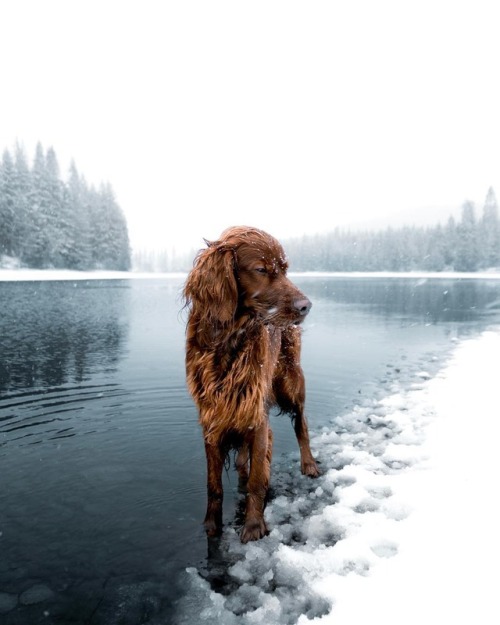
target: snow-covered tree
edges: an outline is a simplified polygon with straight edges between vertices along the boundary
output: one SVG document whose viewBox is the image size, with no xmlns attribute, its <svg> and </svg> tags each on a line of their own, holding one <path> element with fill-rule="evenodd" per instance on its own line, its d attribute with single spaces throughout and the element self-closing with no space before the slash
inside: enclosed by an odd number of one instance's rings
<svg viewBox="0 0 500 625">
<path fill-rule="evenodd" d="M 48 226 L 49 196 L 45 184 L 46 165 L 45 156 L 42 146 L 39 142 L 36 149 L 33 165 L 31 170 L 30 187 L 28 195 L 27 230 L 22 260 L 30 267 L 43 268 L 49 266 L 49 230 Z"/>
<path fill-rule="evenodd" d="M 29 194 L 31 183 L 31 175 L 26 154 L 22 144 L 16 143 L 14 163 L 15 167 L 13 185 L 13 189 L 15 200 L 15 223 L 14 227 L 15 235 L 15 240 L 14 255 L 20 259 L 24 258 L 23 257 L 26 244 L 26 239 L 29 226 Z"/>
<path fill-rule="evenodd" d="M 92 268 L 90 242 L 90 214 L 87 183 L 80 176 L 73 160 L 70 166 L 68 180 L 63 196 L 64 210 L 67 221 L 66 245 L 64 250 L 65 266 L 69 268 L 82 269 Z"/>
<path fill-rule="evenodd" d="M 90 189 L 79 175 L 75 165 L 71 165 L 67 184 L 62 181 L 55 151 L 51 148 L 44 152 L 42 145 L 38 143 L 31 169 L 28 164 L 23 148 L 17 144 L 14 162 L 8 150 L 4 152 L 0 165 L 0 254 L 7 254 L 19 257 L 24 265 L 37 268 L 52 267 L 87 269 L 98 268 L 128 269 L 130 265 L 130 250 L 126 220 L 109 185 L 103 185 L 100 192 Z"/>
<path fill-rule="evenodd" d="M 483 268 L 500 267 L 500 226 L 498 206 L 494 190 L 490 187 L 487 194 L 479 227 L 481 243 L 481 264 Z"/>
<path fill-rule="evenodd" d="M 479 260 L 479 255 L 477 225 L 475 213 L 475 207 L 472 202 L 468 201 L 463 204 L 461 220 L 457 227 L 455 264 L 454 268 L 458 271 L 477 271 Z"/>
<path fill-rule="evenodd" d="M 118 270 L 128 270 L 130 266 L 130 248 L 126 223 L 123 213 L 117 203 L 110 183 L 101 185 L 99 191 L 92 189 L 90 237 L 93 263 L 96 268 L 106 268 Z"/>
<path fill-rule="evenodd" d="M 15 174 L 13 161 L 9 152 L 5 149 L 0 166 L 0 254 L 14 255 L 15 246 L 15 226 L 16 212 L 14 190 L 14 178 Z"/>
</svg>

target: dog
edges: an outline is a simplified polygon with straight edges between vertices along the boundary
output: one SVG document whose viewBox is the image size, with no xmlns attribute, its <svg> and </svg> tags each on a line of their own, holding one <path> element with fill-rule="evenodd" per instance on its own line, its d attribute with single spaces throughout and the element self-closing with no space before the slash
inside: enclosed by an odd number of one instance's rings
<svg viewBox="0 0 500 625">
<path fill-rule="evenodd" d="M 188 389 L 197 406 L 204 439 L 207 464 L 207 508 L 204 525 L 209 538 L 222 533 L 222 507 L 223 499 L 222 472 L 229 450 L 237 449 L 236 466 L 240 479 L 247 487 L 245 520 L 239 537 L 243 543 L 260 539 L 269 532 L 263 516 L 270 479 L 273 435 L 270 427 L 268 413 L 273 405 L 291 416 L 300 450 L 302 474 L 317 478 L 319 470 L 310 448 L 308 428 L 304 413 L 305 383 L 300 361 L 301 337 L 300 325 L 311 309 L 312 303 L 287 277 L 288 264 L 283 248 L 274 237 L 257 228 L 239 226 L 226 229 L 217 241 L 206 241 L 207 247 L 198 253 L 183 289 L 185 305 L 189 312 L 186 331 L 186 372 Z"/>
</svg>

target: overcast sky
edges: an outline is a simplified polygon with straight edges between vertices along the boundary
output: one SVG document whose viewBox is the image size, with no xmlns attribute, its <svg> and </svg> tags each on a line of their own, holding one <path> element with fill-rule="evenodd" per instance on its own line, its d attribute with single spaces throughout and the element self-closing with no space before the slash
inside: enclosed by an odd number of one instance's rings
<svg viewBox="0 0 500 625">
<path fill-rule="evenodd" d="M 469 198 L 481 207 L 490 184 L 500 193 L 500 5 L 494 1 L 396 0 L 222 1 L 2 0 L 0 7 L 0 149 L 11 148 L 18 139 L 32 158 L 36 141 L 54 147 L 64 174 L 72 157 L 89 182 L 110 181 L 128 218 L 133 246 L 200 245 L 203 237 L 214 238 L 229 224 L 247 224 L 262 227 L 280 238 L 390 218 L 396 223 L 406 212 L 438 207 L 452 210 Z"/>
</svg>

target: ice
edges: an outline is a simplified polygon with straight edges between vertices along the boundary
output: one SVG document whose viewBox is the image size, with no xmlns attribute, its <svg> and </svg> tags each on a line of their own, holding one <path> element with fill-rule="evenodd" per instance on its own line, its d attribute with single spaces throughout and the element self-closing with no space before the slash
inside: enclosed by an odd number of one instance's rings
<svg viewBox="0 0 500 625">
<path fill-rule="evenodd" d="M 241 545 L 235 527 L 227 527 L 204 568 L 188 570 L 189 591 L 179 604 L 178 623 L 200 623 L 279 625 L 319 623 L 323 625 L 425 623 L 465 621 L 488 623 L 497 612 L 495 570 L 500 557 L 500 515 L 496 502 L 496 463 L 499 434 L 498 397 L 500 331 L 489 331 L 457 344 L 453 356 L 436 376 L 415 374 L 422 381 L 419 389 L 412 388 L 412 375 L 387 397 L 333 418 L 331 430 L 325 429 L 312 436 L 312 446 L 321 463 L 322 474 L 316 481 L 305 478 L 287 457 L 276 459 L 273 469 L 273 496 L 265 512 L 271 533 L 259 542 Z"/>
</svg>

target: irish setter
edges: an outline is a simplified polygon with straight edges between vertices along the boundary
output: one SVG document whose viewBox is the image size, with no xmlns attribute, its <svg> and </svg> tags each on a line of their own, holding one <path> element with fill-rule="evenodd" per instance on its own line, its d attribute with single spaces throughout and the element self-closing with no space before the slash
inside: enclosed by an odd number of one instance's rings
<svg viewBox="0 0 500 625">
<path fill-rule="evenodd" d="M 225 230 L 218 241 L 207 242 L 207 248 L 200 251 L 184 286 L 184 298 L 189 311 L 187 327 L 186 366 L 188 388 L 198 408 L 206 449 L 208 505 L 204 523 L 208 536 L 219 535 L 222 529 L 222 470 L 230 448 L 237 448 L 236 467 L 241 479 L 247 483 L 246 515 L 240 538 L 243 543 L 261 538 L 268 532 L 263 515 L 270 477 L 273 435 L 269 425 L 268 410 L 273 404 L 291 415 L 300 450 L 302 473 L 312 477 L 319 476 L 319 471 L 310 449 L 307 423 L 304 414 L 305 389 L 304 376 L 300 364 L 301 331 L 299 327 L 311 308 L 311 302 L 286 276 L 288 265 L 283 249 L 276 239 L 259 229 L 240 226 Z"/>
</svg>

